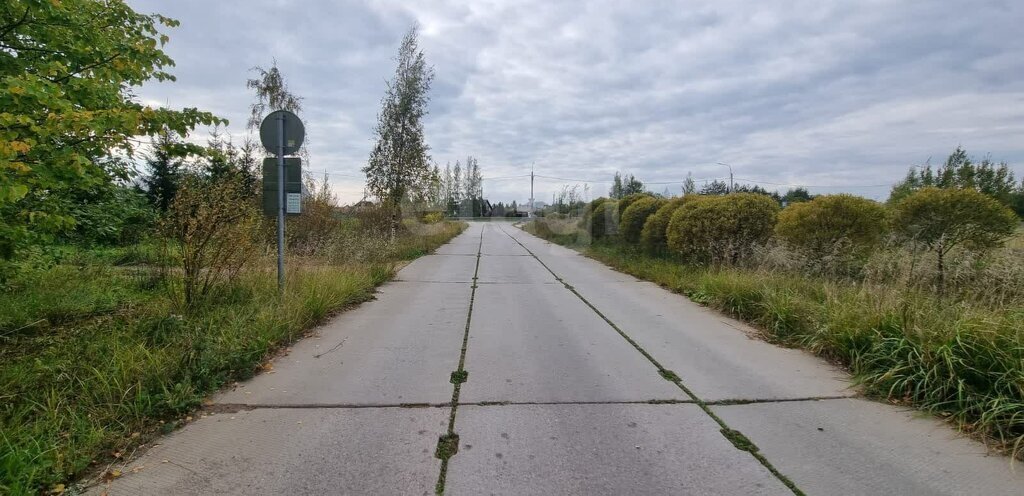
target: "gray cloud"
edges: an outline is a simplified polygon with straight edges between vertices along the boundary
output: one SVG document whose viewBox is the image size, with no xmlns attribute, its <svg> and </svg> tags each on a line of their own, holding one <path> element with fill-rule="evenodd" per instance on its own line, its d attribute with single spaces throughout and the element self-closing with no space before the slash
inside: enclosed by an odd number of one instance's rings
<svg viewBox="0 0 1024 496">
<path fill-rule="evenodd" d="M 177 83 L 148 85 L 138 91 L 140 98 L 179 107 L 196 105 L 230 118 L 232 135 L 242 135 L 250 96 L 243 87 L 250 67 L 276 59 L 296 92 L 305 97 L 313 170 L 329 171 L 343 201 L 356 201 L 361 193 L 360 169 L 370 151 L 374 118 L 401 34 L 415 21 L 422 26 L 422 45 L 437 72 L 427 132 L 434 159 L 441 164 L 477 155 L 487 178 L 527 173 L 532 162 L 544 176 L 606 180 L 618 169 L 652 182 L 679 182 L 690 171 L 697 177 L 722 177 L 728 172 L 714 162 L 732 163 L 737 177 L 765 182 L 819 186 L 817 191 L 846 191 L 881 198 L 906 169 L 931 157 L 936 163 L 957 146 L 1017 165 L 1024 159 L 1024 41 L 1014 34 L 1024 18 L 1024 3 L 1011 1 L 931 2 L 718 1 L 714 2 L 393 2 L 177 1 L 131 0 L 138 11 L 159 12 L 183 21 L 166 49 L 177 62 Z M 520 179 L 485 181 L 485 192 L 494 200 L 525 200 L 529 183 Z M 537 198 L 546 199 L 563 182 L 539 180 Z M 608 185 L 591 185 L 600 195 Z"/>
</svg>

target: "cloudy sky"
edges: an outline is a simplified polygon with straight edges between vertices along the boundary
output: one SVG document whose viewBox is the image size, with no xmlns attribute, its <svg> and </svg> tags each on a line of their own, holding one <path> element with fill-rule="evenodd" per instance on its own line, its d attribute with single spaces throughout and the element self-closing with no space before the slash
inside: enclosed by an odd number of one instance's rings
<svg viewBox="0 0 1024 496">
<path fill-rule="evenodd" d="M 911 164 L 939 163 L 959 144 L 975 155 L 1008 162 L 1024 175 L 1024 36 L 1024 1 L 796 1 L 580 2 L 537 0 L 411 1 L 127 0 L 139 12 L 164 14 L 182 21 L 180 27 L 168 31 L 177 82 L 147 85 L 136 92 L 143 101 L 175 107 L 196 106 L 230 119 L 229 133 L 242 137 L 251 96 L 244 86 L 251 67 L 277 61 L 294 92 L 303 96 L 313 171 L 328 172 L 343 203 L 362 197 L 362 169 L 372 144 L 372 127 L 402 34 L 415 24 L 421 26 L 421 44 L 436 73 L 426 131 L 434 160 L 442 165 L 474 154 L 483 168 L 485 194 L 494 202 L 528 199 L 529 179 L 520 177 L 536 165 L 536 198 L 544 200 L 563 185 L 590 180 L 591 197 L 605 193 L 614 171 L 634 174 L 656 191 L 677 193 L 688 171 L 697 179 L 727 177 L 728 170 L 716 162 L 731 163 L 738 181 L 781 190 L 804 184 L 814 192 L 845 191 L 882 199 Z"/>
</svg>

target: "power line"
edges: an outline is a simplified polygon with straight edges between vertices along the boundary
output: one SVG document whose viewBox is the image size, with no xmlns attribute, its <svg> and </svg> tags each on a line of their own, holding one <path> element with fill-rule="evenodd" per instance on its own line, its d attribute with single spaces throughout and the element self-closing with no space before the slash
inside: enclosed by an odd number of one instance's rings
<svg viewBox="0 0 1024 496">
<path fill-rule="evenodd" d="M 523 178 L 530 177 L 530 174 L 524 174 L 522 175 L 505 176 L 495 177 L 483 177 L 483 180 L 488 181 L 500 180 L 518 178 Z"/>
<path fill-rule="evenodd" d="M 751 183 L 772 185 L 777 186 L 802 187 L 815 188 L 865 188 L 888 187 L 892 187 L 891 183 L 884 184 L 864 185 L 819 185 L 803 184 L 781 183 L 741 178 L 735 178 L 739 181 L 751 182 Z"/>
</svg>

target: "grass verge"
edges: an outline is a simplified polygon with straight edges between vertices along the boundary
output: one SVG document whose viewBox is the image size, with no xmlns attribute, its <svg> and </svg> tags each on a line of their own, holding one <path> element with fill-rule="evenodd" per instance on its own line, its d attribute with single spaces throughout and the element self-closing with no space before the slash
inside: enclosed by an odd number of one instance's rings
<svg viewBox="0 0 1024 496">
<path fill-rule="evenodd" d="M 955 422 L 961 429 L 989 441 L 992 446 L 1021 457 L 1024 450 L 1024 305 L 992 307 L 965 300 L 952 301 L 919 290 L 826 279 L 776 271 L 729 267 L 700 267 L 683 264 L 671 257 L 650 255 L 636 248 L 613 242 L 581 245 L 574 242 L 576 237 L 527 226 L 528 231 L 560 244 L 567 245 L 618 270 L 658 284 L 695 301 L 759 326 L 768 340 L 787 346 L 802 347 L 848 368 L 867 394 L 897 403 L 915 406 Z"/>
<path fill-rule="evenodd" d="M 269 357 L 336 312 L 373 297 L 374 288 L 394 275 L 394 262 L 417 257 L 446 242 L 466 228 L 464 223 L 450 223 L 424 234 L 400 239 L 390 260 L 337 266 L 298 266 L 289 270 L 286 296 L 278 298 L 274 271 L 251 271 L 232 284 L 220 287 L 204 304 L 181 315 L 164 288 L 168 281 L 104 265 L 80 266 L 58 265 L 33 272 L 8 286 L 0 303 L 0 494 L 39 494 L 124 456 L 146 439 L 181 425 L 206 396 L 224 384 L 252 376 Z"/>
</svg>

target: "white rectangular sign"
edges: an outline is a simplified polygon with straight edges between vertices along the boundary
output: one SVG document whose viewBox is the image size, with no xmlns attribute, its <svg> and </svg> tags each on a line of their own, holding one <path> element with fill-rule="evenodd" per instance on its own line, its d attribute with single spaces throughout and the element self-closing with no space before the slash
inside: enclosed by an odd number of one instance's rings
<svg viewBox="0 0 1024 496">
<path fill-rule="evenodd" d="M 287 193 L 286 204 L 286 214 L 301 214 L 301 193 Z"/>
</svg>

